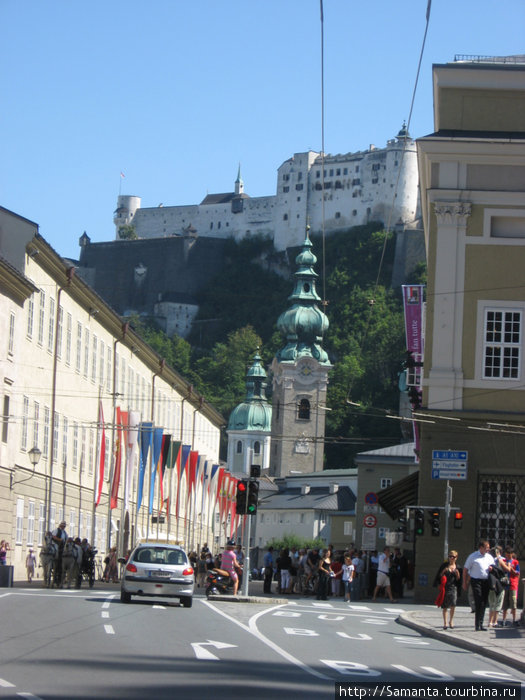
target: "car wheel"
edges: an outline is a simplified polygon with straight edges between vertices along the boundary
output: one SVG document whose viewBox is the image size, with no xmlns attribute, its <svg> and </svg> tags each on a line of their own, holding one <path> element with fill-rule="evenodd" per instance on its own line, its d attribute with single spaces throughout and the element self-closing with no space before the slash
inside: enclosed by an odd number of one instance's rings
<svg viewBox="0 0 525 700">
<path fill-rule="evenodd" d="M 180 600 L 181 603 L 183 607 L 187 608 L 191 608 L 192 606 L 192 597 L 182 597 Z"/>
<path fill-rule="evenodd" d="M 126 603 L 126 604 L 131 602 L 131 594 L 123 590 L 121 590 L 120 599 L 122 603 Z"/>
</svg>

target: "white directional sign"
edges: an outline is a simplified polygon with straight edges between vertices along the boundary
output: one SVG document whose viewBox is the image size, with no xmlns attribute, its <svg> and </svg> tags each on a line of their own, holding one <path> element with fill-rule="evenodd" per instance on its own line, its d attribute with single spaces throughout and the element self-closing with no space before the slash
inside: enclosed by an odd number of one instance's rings
<svg viewBox="0 0 525 700">
<path fill-rule="evenodd" d="M 432 479 L 463 480 L 467 480 L 467 470 L 468 452 L 457 450 L 433 450 L 432 455 Z"/>
<path fill-rule="evenodd" d="M 207 642 L 195 643 L 190 643 L 195 653 L 196 658 L 204 660 L 220 660 L 216 655 L 212 654 L 209 650 L 204 648 L 206 646 L 211 646 L 217 649 L 222 649 L 236 647 L 237 645 L 209 640 Z"/>
</svg>

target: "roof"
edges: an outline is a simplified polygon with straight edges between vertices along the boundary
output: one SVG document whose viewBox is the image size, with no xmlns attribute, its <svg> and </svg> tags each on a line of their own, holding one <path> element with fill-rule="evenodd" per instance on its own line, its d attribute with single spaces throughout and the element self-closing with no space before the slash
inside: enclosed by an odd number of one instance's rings
<svg viewBox="0 0 525 700">
<path fill-rule="evenodd" d="M 399 511 L 408 505 L 417 505 L 418 495 L 419 471 L 412 474 L 396 482 L 391 486 L 382 490 L 377 493 L 379 505 L 383 508 L 392 519 L 396 519 L 399 515 Z"/>
<path fill-rule="evenodd" d="M 406 461 L 410 463 L 415 463 L 416 458 L 415 453 L 415 442 L 407 442 L 382 448 L 358 453 L 355 458 L 357 462 L 366 461 Z"/>
<path fill-rule="evenodd" d="M 225 193 L 208 194 L 202 201 L 199 205 L 208 205 L 226 203 L 230 203 L 233 199 L 244 198 L 249 198 L 249 196 L 245 194 L 237 194 L 233 192 Z"/>
<path fill-rule="evenodd" d="M 346 486 L 342 486 L 334 493 L 329 493 L 329 486 L 323 487 L 312 487 L 307 494 L 302 494 L 300 488 L 290 488 L 272 494 L 260 501 L 259 506 L 259 510 L 313 510 L 338 511 L 348 511 L 355 512 L 355 507 L 356 497 L 350 488 Z"/>
</svg>

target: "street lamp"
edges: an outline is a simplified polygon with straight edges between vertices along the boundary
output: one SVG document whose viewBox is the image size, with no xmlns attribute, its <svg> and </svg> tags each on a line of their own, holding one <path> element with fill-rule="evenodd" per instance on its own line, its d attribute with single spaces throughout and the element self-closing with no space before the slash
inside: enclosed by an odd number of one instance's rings
<svg viewBox="0 0 525 700">
<path fill-rule="evenodd" d="M 33 467 L 33 471 L 30 476 L 25 479 L 18 481 L 14 482 L 14 475 L 12 471 L 10 474 L 10 489 L 11 491 L 16 484 L 22 483 L 30 479 L 34 476 L 36 466 L 41 458 L 41 451 L 35 444 L 28 452 L 29 459 Z"/>
<path fill-rule="evenodd" d="M 42 454 L 40 449 L 35 445 L 29 450 L 28 454 L 30 461 L 34 468 L 36 466 L 40 460 Z"/>
</svg>

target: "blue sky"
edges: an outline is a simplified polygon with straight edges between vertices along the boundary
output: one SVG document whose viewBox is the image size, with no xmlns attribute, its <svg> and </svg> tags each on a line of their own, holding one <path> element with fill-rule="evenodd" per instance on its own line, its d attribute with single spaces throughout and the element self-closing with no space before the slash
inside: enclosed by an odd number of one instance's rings
<svg viewBox="0 0 525 700">
<path fill-rule="evenodd" d="M 0 112 L 0 204 L 39 224 L 41 233 L 62 256 L 79 257 L 78 239 L 85 229 L 94 242 L 114 239 L 112 218 L 118 192 L 142 196 L 142 206 L 195 204 L 209 192 L 231 192 L 240 161 L 246 192 L 253 196 L 275 194 L 276 168 L 295 152 L 321 148 L 320 55 L 320 0 L 91 0 L 86 4 L 76 0 L 1 0 L 2 41 L 0 47 L 2 108 Z M 427 0 L 378 0 L 371 2 L 324 0 L 325 72 L 325 152 L 342 153 L 385 145 L 408 117 L 425 26 Z M 431 64 L 453 61 L 455 54 L 511 55 L 524 53 L 525 0 L 433 0 L 428 34 L 410 130 L 416 138 L 433 131 Z"/>
</svg>

